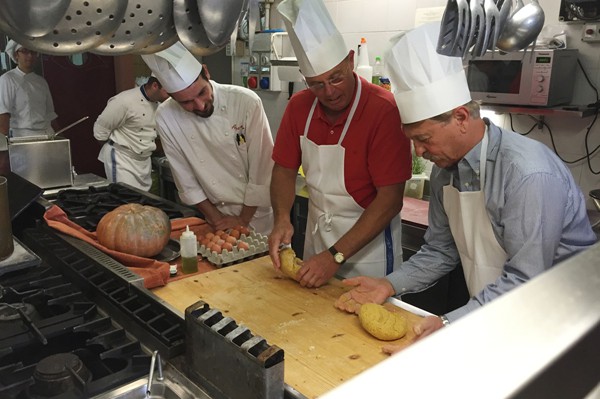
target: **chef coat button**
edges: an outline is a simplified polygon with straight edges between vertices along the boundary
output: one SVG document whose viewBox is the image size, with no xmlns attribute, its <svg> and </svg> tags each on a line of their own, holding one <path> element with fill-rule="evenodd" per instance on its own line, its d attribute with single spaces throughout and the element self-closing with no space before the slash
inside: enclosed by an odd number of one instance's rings
<svg viewBox="0 0 600 399">
<path fill-rule="evenodd" d="M 226 203 L 222 201 L 220 204 L 222 206 L 226 205 L 224 204 Z"/>
<path fill-rule="evenodd" d="M 239 177 L 240 179 L 244 177 L 243 176 L 242 174 L 239 174 Z"/>
<path fill-rule="evenodd" d="M 201 158 L 200 163 L 204 163 L 204 159 L 202 159 Z"/>
<path fill-rule="evenodd" d="M 228 136 L 229 134 L 229 132 L 225 132 L 225 136 Z"/>
<path fill-rule="evenodd" d="M 214 181 L 213 179 L 211 182 L 212 185 L 215 185 L 216 183 L 215 179 Z"/>
</svg>

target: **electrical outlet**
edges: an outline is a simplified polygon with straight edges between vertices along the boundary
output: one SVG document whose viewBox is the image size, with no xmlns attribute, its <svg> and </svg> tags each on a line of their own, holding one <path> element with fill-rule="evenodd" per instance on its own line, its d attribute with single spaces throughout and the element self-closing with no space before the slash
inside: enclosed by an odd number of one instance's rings
<svg viewBox="0 0 600 399">
<path fill-rule="evenodd" d="M 589 42 L 600 42 L 600 23 L 598 24 L 584 24 L 583 26 L 582 37 L 582 41 Z"/>
</svg>

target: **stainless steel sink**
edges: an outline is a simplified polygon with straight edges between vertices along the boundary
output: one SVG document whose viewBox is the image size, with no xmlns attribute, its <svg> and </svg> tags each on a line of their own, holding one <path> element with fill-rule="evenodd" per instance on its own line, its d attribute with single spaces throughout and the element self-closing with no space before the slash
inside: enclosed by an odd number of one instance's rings
<svg viewBox="0 0 600 399">
<path fill-rule="evenodd" d="M 162 365 L 158 367 L 158 376 L 153 373 L 154 362 L 153 360 L 152 365 L 151 373 L 147 376 L 93 397 L 92 399 L 211 399 L 209 395 L 191 381 L 181 372 L 179 368 L 175 367 L 170 363 L 166 363 L 163 371 Z M 148 394 L 148 383 L 151 379 L 150 392 Z M 156 359 L 157 365 L 160 364 L 160 358 Z"/>
<path fill-rule="evenodd" d="M 203 396 L 197 396 L 187 388 L 182 386 L 175 382 L 167 380 L 161 382 L 153 381 L 151 393 L 147 395 L 147 378 L 142 378 L 98 396 L 93 399 L 180 399 L 210 398 L 207 395 Z"/>
</svg>

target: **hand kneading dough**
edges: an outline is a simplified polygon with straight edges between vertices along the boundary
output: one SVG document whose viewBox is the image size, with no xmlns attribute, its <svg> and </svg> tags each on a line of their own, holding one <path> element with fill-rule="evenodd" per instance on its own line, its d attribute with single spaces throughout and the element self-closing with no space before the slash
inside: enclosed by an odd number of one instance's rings
<svg viewBox="0 0 600 399">
<path fill-rule="evenodd" d="M 377 304 L 371 303 L 369 304 L 363 304 L 359 311 L 359 319 L 363 328 L 372 335 L 378 339 L 387 341 L 394 340 L 401 338 L 406 334 L 407 328 L 407 320 L 400 314 L 389 311 L 384 306 Z"/>
<path fill-rule="evenodd" d="M 301 268 L 301 260 L 295 256 L 294 250 L 290 248 L 286 248 L 281 250 L 279 254 L 281 266 L 281 271 L 287 276 L 295 280 L 298 272 Z"/>
</svg>

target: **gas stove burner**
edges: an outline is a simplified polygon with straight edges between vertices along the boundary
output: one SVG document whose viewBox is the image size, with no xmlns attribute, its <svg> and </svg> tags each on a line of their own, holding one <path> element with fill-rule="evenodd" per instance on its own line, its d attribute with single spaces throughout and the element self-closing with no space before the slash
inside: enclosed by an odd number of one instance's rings
<svg viewBox="0 0 600 399">
<path fill-rule="evenodd" d="M 170 219 L 193 216 L 198 216 L 195 209 L 182 206 L 149 193 L 112 182 L 110 185 L 101 187 L 90 187 L 85 190 L 68 189 L 59 191 L 55 199 L 48 198 L 65 212 L 70 220 L 89 231 L 95 231 L 98 223 L 104 215 L 121 205 L 135 203 L 152 206 L 163 210 Z"/>
<path fill-rule="evenodd" d="M 38 362 L 33 375 L 35 383 L 32 389 L 37 395 L 52 396 L 61 394 L 72 390 L 77 387 L 80 391 L 91 378 L 91 374 L 77 355 L 70 353 L 59 353 L 47 357 Z"/>
<path fill-rule="evenodd" d="M 19 310 L 24 314 L 28 316 L 31 316 L 35 310 L 35 308 L 32 304 L 24 303 L 5 304 L 0 304 L 0 323 L 20 319 L 22 315 Z"/>
</svg>

